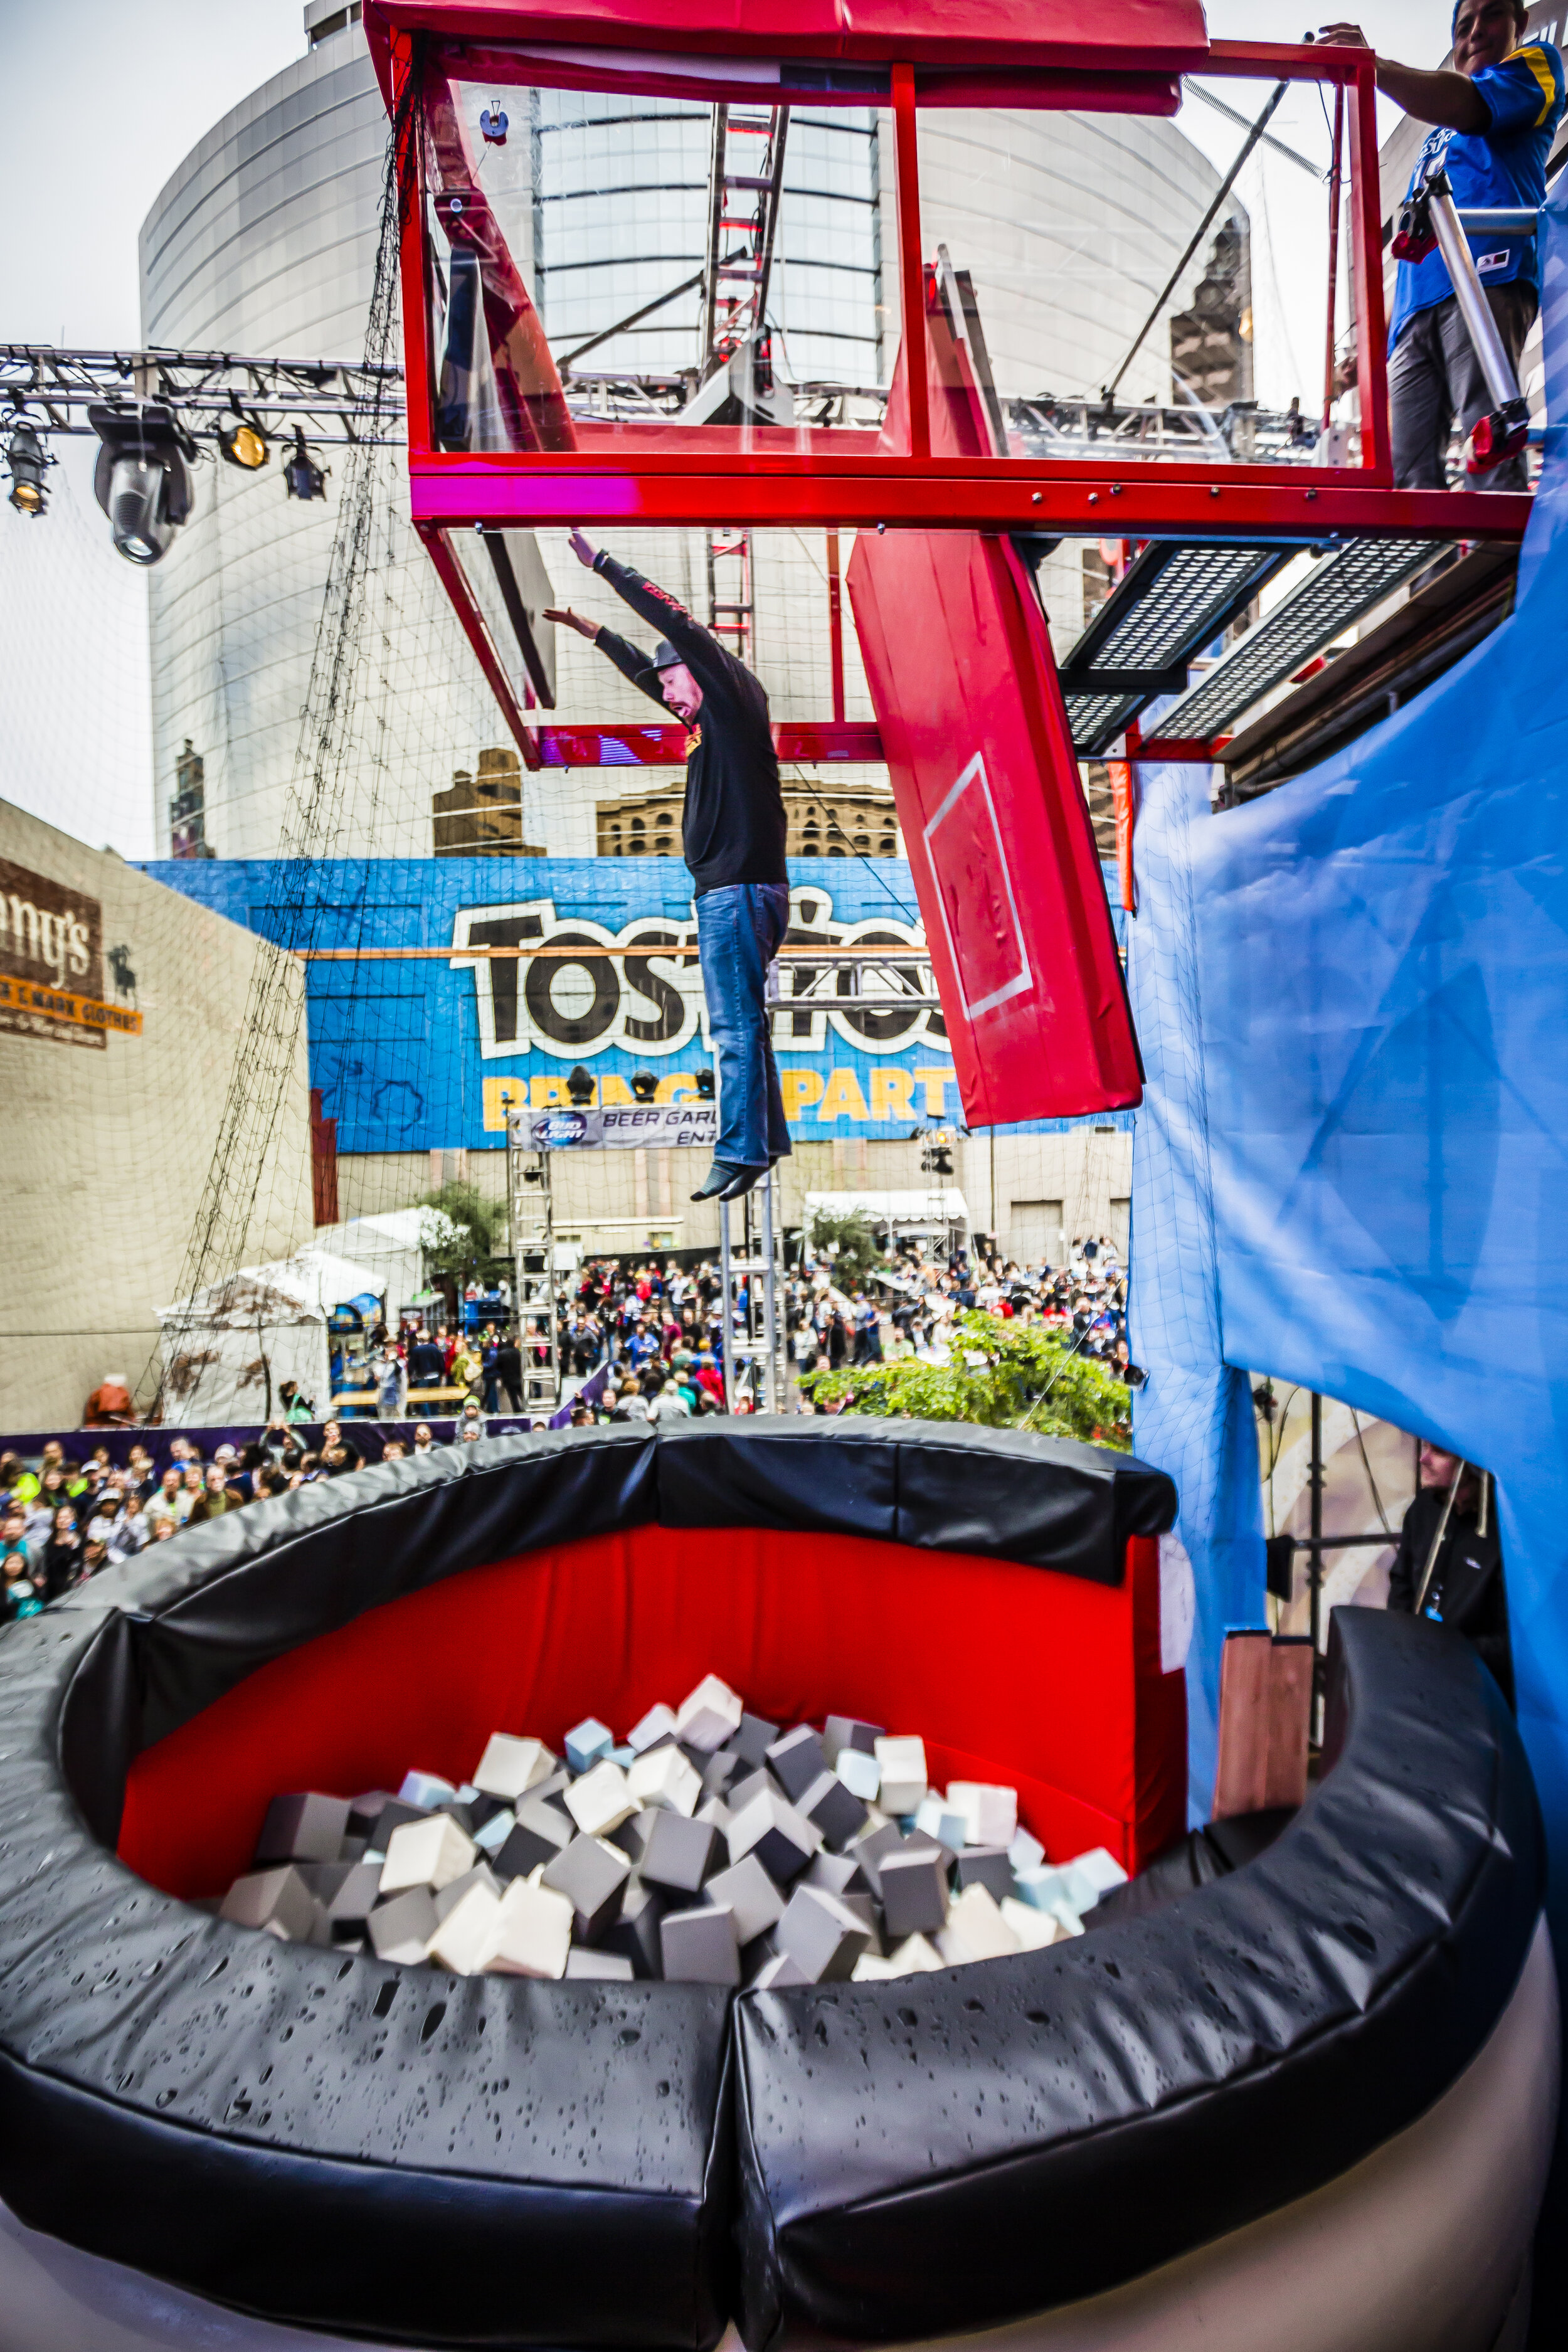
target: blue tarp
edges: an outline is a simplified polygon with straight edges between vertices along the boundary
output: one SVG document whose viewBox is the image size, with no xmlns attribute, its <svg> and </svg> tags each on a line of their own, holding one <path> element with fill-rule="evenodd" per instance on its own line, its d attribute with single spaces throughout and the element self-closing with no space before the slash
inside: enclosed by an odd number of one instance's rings
<svg viewBox="0 0 1568 2352">
<path fill-rule="evenodd" d="M 1131 927 L 1130 979 L 1151 1084 L 1134 1142 L 1132 1347 L 1151 1376 L 1136 1404 L 1137 1451 L 1174 1475 L 1183 1494 L 1181 1528 L 1197 1570 L 1199 1620 L 1193 1657 L 1192 1800 L 1205 1814 L 1213 1788 L 1215 1688 L 1224 1628 L 1263 1620 L 1263 1560 L 1254 1430 L 1239 1367 L 1296 1381 L 1433 1438 L 1496 1473 L 1521 1714 L 1553 1844 L 1558 1924 L 1568 1918 L 1568 179 L 1552 201 L 1544 260 L 1549 446 L 1511 617 L 1446 676 L 1342 754 L 1244 808 L 1210 815 L 1205 768 L 1145 767 L 1136 849 L 1142 908 Z"/>
</svg>

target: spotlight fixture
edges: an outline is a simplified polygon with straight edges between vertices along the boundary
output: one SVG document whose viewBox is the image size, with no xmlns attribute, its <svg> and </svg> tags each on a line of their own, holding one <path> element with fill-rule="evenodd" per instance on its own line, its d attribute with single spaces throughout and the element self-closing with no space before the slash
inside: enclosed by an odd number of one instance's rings
<svg viewBox="0 0 1568 2352">
<path fill-rule="evenodd" d="M 9 501 L 16 510 L 34 518 L 42 517 L 48 504 L 44 473 L 52 460 L 46 453 L 34 427 L 21 421 L 15 425 L 9 442 L 8 461 L 12 484 Z"/>
<path fill-rule="evenodd" d="M 631 1089 L 636 1099 L 640 1103 L 651 1103 L 654 1099 L 658 1083 L 656 1074 L 647 1070 L 638 1070 L 633 1074 L 630 1082 Z"/>
<path fill-rule="evenodd" d="M 233 414 L 219 422 L 217 436 L 221 453 L 226 461 L 240 469 L 252 472 L 258 470 L 270 460 L 270 442 L 264 429 L 253 416 L 247 416 L 237 406 Z"/>
<path fill-rule="evenodd" d="M 574 1066 L 566 1079 L 566 1086 L 569 1100 L 574 1107 L 584 1108 L 592 1104 L 595 1092 L 595 1081 L 591 1074 L 582 1066 Z"/>
<path fill-rule="evenodd" d="M 696 1090 L 700 1098 L 705 1101 L 715 1099 L 716 1088 L 714 1073 L 710 1066 L 697 1070 L 695 1076 Z"/>
<path fill-rule="evenodd" d="M 492 98 L 488 109 L 481 110 L 479 118 L 479 128 L 486 143 L 499 147 L 505 146 L 510 119 L 502 109 L 499 99 Z"/>
<path fill-rule="evenodd" d="M 89 420 L 101 441 L 93 481 L 98 502 L 110 520 L 114 547 L 128 560 L 144 568 L 161 561 L 179 527 L 190 517 L 194 495 L 188 461 L 195 447 L 168 408 L 156 403 L 129 407 L 97 405 L 89 408 Z"/>
<path fill-rule="evenodd" d="M 304 500 L 326 498 L 325 481 L 331 469 L 319 467 L 309 454 L 301 428 L 296 427 L 294 454 L 283 467 L 287 495 Z"/>
</svg>

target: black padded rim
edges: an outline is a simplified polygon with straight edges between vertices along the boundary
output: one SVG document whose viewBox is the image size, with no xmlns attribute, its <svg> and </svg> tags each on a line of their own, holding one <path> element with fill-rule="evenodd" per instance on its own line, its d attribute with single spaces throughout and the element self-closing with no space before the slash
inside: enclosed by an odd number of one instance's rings
<svg viewBox="0 0 1568 2352">
<path fill-rule="evenodd" d="M 994 2326 L 1109 2289 L 1324 2184 L 1425 2112 L 1476 2055 L 1513 1993 L 1543 1901 L 1546 1857 L 1534 1790 L 1514 1724 L 1491 1677 L 1460 1635 L 1409 1617 L 1349 1608 L 1331 1620 L 1329 1770 L 1295 1821 L 1255 1863 L 1159 1910 L 1041 1953 L 896 1982 L 747 1995 L 736 2007 L 742 2332 L 748 2346 L 891 2342 Z"/>
<path fill-rule="evenodd" d="M 637 1523 L 815 1527 L 1035 1560 L 1077 1572 L 1171 1523 L 1170 1482 L 1125 1457 L 1000 1433 L 909 1424 L 760 1423 L 749 1427 L 584 1432 L 488 1443 L 317 1486 L 200 1530 L 0 1637 L 0 2193 L 33 2226 L 269 2317 L 418 2344 L 708 2347 L 736 2310 L 748 2343 L 895 2340 L 1023 2315 L 1134 2274 L 1334 2175 L 1428 2105 L 1477 2051 L 1513 1989 L 1540 1906 L 1544 1860 L 1528 1767 L 1494 1685 L 1458 1637 L 1412 1621 L 1340 1612 L 1333 1662 L 1339 1766 L 1288 1834 L 1251 1868 L 1161 1913 L 1049 1952 L 905 1982 L 742 1998 L 732 2039 L 725 1996 L 699 1989 L 439 1979 L 251 1936 L 146 1886 L 110 1853 L 128 1759 L 268 1659 L 395 1595 L 504 1553 Z M 743 2277 L 732 2278 L 729 2222 L 738 2187 Z M 976 1490 L 992 1505 L 990 1542 L 977 1542 Z"/>
</svg>

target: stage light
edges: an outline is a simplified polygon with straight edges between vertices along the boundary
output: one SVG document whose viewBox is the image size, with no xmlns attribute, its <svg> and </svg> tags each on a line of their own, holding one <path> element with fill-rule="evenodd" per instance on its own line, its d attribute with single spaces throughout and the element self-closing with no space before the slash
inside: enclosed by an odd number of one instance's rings
<svg viewBox="0 0 1568 2352">
<path fill-rule="evenodd" d="M 221 453 L 226 461 L 240 469 L 254 472 L 270 461 L 270 441 L 260 425 L 237 409 L 231 416 L 219 423 L 218 438 Z"/>
<path fill-rule="evenodd" d="M 325 483 L 330 468 L 324 469 L 316 464 L 308 452 L 301 429 L 296 428 L 294 455 L 289 459 L 284 468 L 287 495 L 304 500 L 326 498 Z"/>
<path fill-rule="evenodd" d="M 658 1082 L 656 1074 L 647 1070 L 640 1070 L 634 1073 L 630 1081 L 631 1088 L 635 1097 L 639 1103 L 651 1103 L 655 1097 Z"/>
<path fill-rule="evenodd" d="M 190 516 L 194 494 L 187 460 L 194 447 L 170 410 L 153 403 L 132 407 L 92 406 L 88 418 L 101 440 L 93 482 L 99 504 L 110 520 L 114 546 L 128 560 L 144 568 L 161 561 L 177 530 Z"/>
<path fill-rule="evenodd" d="M 695 1076 L 696 1087 L 699 1097 L 705 1101 L 714 1100 L 716 1090 L 715 1078 L 712 1068 L 699 1069 Z"/>
<path fill-rule="evenodd" d="M 12 486 L 9 495 L 11 504 L 18 511 L 37 519 L 47 511 L 47 499 L 44 475 L 49 461 L 33 426 L 18 422 L 11 435 L 8 457 Z"/>
<path fill-rule="evenodd" d="M 575 1066 L 567 1076 L 566 1085 L 569 1100 L 573 1106 L 582 1108 L 592 1104 L 595 1092 L 595 1081 L 592 1076 L 582 1065 Z"/>
</svg>

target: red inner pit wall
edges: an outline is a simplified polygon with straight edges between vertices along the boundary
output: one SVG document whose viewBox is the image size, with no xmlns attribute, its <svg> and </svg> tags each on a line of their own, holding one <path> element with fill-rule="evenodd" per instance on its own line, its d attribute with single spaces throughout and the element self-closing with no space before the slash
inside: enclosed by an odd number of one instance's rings
<svg viewBox="0 0 1568 2352">
<path fill-rule="evenodd" d="M 924 1737 L 933 1786 L 957 1777 L 1016 1785 L 1021 1815 L 1057 1861 L 1101 1843 L 1131 1871 L 1183 1830 L 1186 1783 L 1184 1673 L 1161 1673 L 1158 1542 L 1132 1538 L 1117 1587 L 1009 1562 L 856 1538 L 742 1528 L 686 1530 L 649 1525 L 484 1565 L 383 1606 L 268 1664 L 134 1761 L 128 1781 L 119 1853 L 140 1874 L 175 1895 L 216 1895 L 248 1866 L 268 1802 L 275 1793 L 311 1788 L 344 1794 L 397 1785 L 413 1766 L 466 1780 L 492 1730 L 542 1736 L 559 1752 L 567 1728 L 592 1712 L 622 1733 L 659 1698 L 677 1705 L 706 1671 L 718 1671 L 757 1712 L 785 1725 L 845 1712 Z"/>
</svg>

